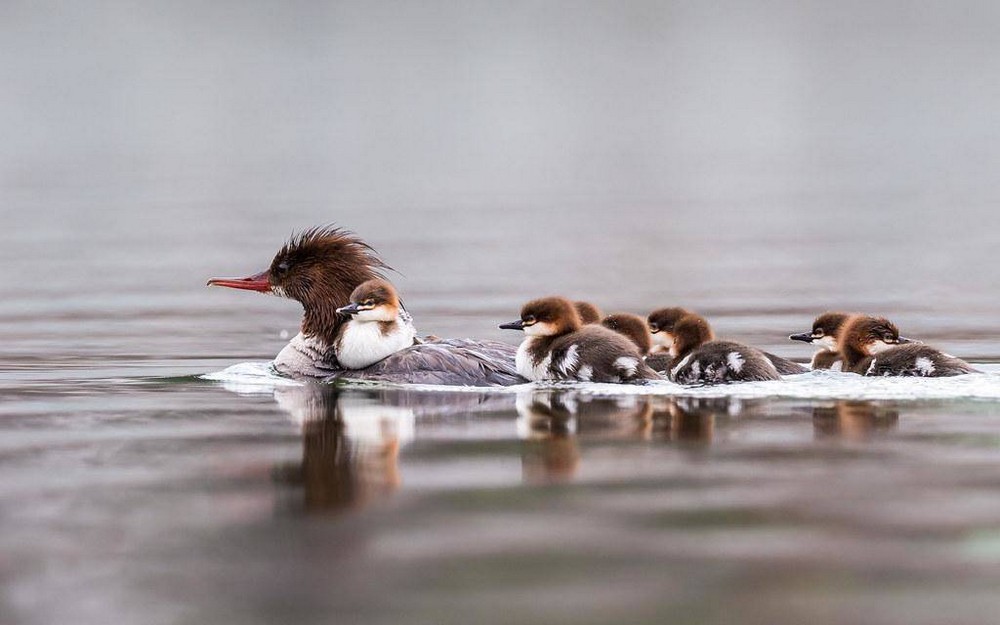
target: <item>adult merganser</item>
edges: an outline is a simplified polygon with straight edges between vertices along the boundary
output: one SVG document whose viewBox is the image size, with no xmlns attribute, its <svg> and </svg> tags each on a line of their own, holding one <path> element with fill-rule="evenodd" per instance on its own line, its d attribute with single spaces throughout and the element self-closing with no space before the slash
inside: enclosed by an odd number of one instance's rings
<svg viewBox="0 0 1000 625">
<path fill-rule="evenodd" d="M 713 333 L 707 321 L 699 315 L 689 313 L 674 324 L 671 352 L 675 359 L 669 372 L 670 379 L 680 384 L 713 384 L 746 381 L 780 380 L 780 375 L 774 364 L 758 349 L 735 342 L 713 340 Z"/>
<path fill-rule="evenodd" d="M 599 323 L 603 316 L 601 310 L 595 305 L 586 301 L 576 301 L 573 304 L 580 318 L 581 322 L 585 325 Z"/>
<path fill-rule="evenodd" d="M 501 329 L 523 330 L 527 336 L 518 349 L 516 357 L 517 369 L 522 376 L 532 380 L 568 380 L 618 383 L 662 379 L 644 363 L 634 344 L 623 336 L 600 325 L 583 325 L 572 302 L 560 297 L 549 297 L 530 301 L 522 307 L 520 320 L 499 325 Z"/>
<path fill-rule="evenodd" d="M 933 348 L 900 336 L 898 329 L 892 322 L 884 318 L 865 315 L 855 315 L 846 321 L 842 331 L 839 346 L 844 362 L 844 370 L 867 376 L 945 377 L 979 372 L 968 363 Z"/>
<path fill-rule="evenodd" d="M 415 344 L 416 334 L 410 315 L 401 307 L 398 296 L 393 286 L 387 280 L 373 279 L 360 284 L 352 293 L 348 305 L 337 309 L 337 313 L 350 315 L 351 319 L 341 325 L 340 333 L 333 344 L 339 364 L 349 369 L 363 369 L 405 348 Z"/>
<path fill-rule="evenodd" d="M 814 320 L 811 332 L 790 335 L 788 339 L 814 344 L 818 349 L 811 360 L 811 370 L 823 369 L 842 370 L 842 360 L 839 350 L 839 339 L 844 323 L 851 315 L 843 312 L 828 312 L 820 315 Z"/>
<path fill-rule="evenodd" d="M 697 337 L 703 342 L 714 341 L 715 337 L 710 325 L 704 318 L 683 308 L 676 307 L 659 309 L 649 314 L 647 319 L 653 340 L 665 352 L 656 352 L 647 357 L 646 361 L 653 369 L 659 372 L 668 372 L 677 361 L 675 326 L 681 320 L 693 315 L 704 322 L 703 336 Z M 768 352 L 749 348 L 759 352 L 768 359 L 780 375 L 793 375 L 807 372 L 806 368 L 796 363 Z M 691 322 L 689 322 L 687 331 L 692 332 Z"/>
<path fill-rule="evenodd" d="M 345 378 L 392 382 L 474 386 L 510 385 L 525 382 L 517 373 L 514 359 L 517 348 L 505 343 L 464 339 L 433 340 L 403 349 L 368 367 L 357 370 L 345 369 L 338 360 L 335 346 L 341 327 L 350 317 L 336 312 L 349 304 L 351 292 L 364 282 L 383 277 L 382 272 L 389 269 L 373 249 L 354 234 L 336 227 L 330 226 L 310 229 L 295 236 L 282 247 L 272 260 L 269 269 L 245 278 L 212 278 L 207 284 L 283 296 L 300 302 L 304 310 L 300 333 L 279 353 L 274 362 L 275 369 L 284 375 L 317 377 L 330 379 Z"/>
</svg>

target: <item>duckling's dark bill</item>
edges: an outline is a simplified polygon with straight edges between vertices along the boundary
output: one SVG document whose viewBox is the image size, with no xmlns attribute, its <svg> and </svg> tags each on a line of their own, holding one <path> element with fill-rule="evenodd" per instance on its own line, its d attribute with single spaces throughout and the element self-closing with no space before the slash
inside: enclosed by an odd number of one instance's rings
<svg viewBox="0 0 1000 625">
<path fill-rule="evenodd" d="M 522 330 L 524 327 L 524 323 L 520 320 L 502 324 L 498 326 L 501 329 Z"/>
<path fill-rule="evenodd" d="M 812 342 L 814 337 L 811 333 L 801 333 L 799 334 L 793 334 L 788 337 L 790 340 L 799 341 L 810 343 Z"/>
<path fill-rule="evenodd" d="M 352 303 L 348 305 L 337 309 L 336 310 L 337 313 L 349 315 L 354 315 L 362 311 L 358 304 Z"/>
<path fill-rule="evenodd" d="M 271 292 L 272 287 L 270 283 L 268 271 L 264 271 L 248 277 L 242 278 L 211 278 L 206 285 L 211 286 L 216 286 L 267 293 Z"/>
</svg>

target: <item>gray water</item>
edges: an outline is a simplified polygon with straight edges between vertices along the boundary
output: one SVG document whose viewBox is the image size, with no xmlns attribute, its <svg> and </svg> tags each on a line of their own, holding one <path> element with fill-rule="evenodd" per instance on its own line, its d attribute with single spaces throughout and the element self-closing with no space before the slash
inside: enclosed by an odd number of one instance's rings
<svg viewBox="0 0 1000 625">
<path fill-rule="evenodd" d="M 293 230 L 331 221 L 354 230 L 381 251 L 422 333 L 518 340 L 495 329 L 529 298 L 553 292 L 592 300 L 610 312 L 680 304 L 706 314 L 720 334 L 804 361 L 809 351 L 784 339 L 827 308 L 889 314 L 904 332 L 978 363 L 1000 363 L 997 233 L 1000 229 L 1000 11 L 994 3 L 466 3 L 7 3 L 0 4 L 0 478 L 0 623 L 539 622 L 983 623 L 996 620 L 1000 604 L 1000 404 L 996 399 L 930 394 L 717 397 L 603 396 L 575 389 L 493 394 L 239 384 L 199 377 L 273 356 L 298 328 L 295 302 L 203 287 L 207 277 L 257 272 Z"/>
</svg>

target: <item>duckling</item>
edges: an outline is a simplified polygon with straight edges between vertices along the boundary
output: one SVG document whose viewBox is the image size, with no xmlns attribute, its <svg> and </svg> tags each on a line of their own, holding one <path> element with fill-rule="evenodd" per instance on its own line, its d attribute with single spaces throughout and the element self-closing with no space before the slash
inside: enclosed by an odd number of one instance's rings
<svg viewBox="0 0 1000 625">
<path fill-rule="evenodd" d="M 677 307 L 669 307 L 655 310 L 648 315 L 647 321 L 653 345 L 651 349 L 651 353 L 669 352 L 674 340 L 673 333 L 674 324 L 679 320 L 692 312 L 683 308 Z"/>
<path fill-rule="evenodd" d="M 595 305 L 586 301 L 576 301 L 573 304 L 581 320 L 582 324 L 586 325 L 599 323 L 603 316 L 601 310 Z"/>
<path fill-rule="evenodd" d="M 616 332 L 630 339 L 637 347 L 642 356 L 648 354 L 652 346 L 650 333 L 646 322 L 637 315 L 629 313 L 615 313 L 605 317 L 600 321 L 601 325 Z"/>
<path fill-rule="evenodd" d="M 416 343 L 416 332 L 409 314 L 402 308 L 396 291 L 390 283 L 383 279 L 370 279 L 361 284 L 351 293 L 349 305 L 336 309 L 337 313 L 350 316 L 349 320 L 342 324 L 334 344 L 339 364 L 348 369 L 362 369 L 386 358 L 390 355 Z"/>
<path fill-rule="evenodd" d="M 499 325 L 501 329 L 523 330 L 527 336 L 518 349 L 515 361 L 519 373 L 530 380 L 569 380 L 619 383 L 663 379 L 644 363 L 636 347 L 629 339 L 600 325 L 583 325 L 574 304 L 563 297 L 547 297 L 528 302 L 522 308 L 519 320 Z"/>
<path fill-rule="evenodd" d="M 844 370 L 868 376 L 946 377 L 980 372 L 968 363 L 918 342 L 900 336 L 897 326 L 885 318 L 856 314 L 847 320 L 842 330 L 839 347 L 844 363 Z"/>
<path fill-rule="evenodd" d="M 647 365 L 659 372 L 668 372 L 677 361 L 673 348 L 676 342 L 675 327 L 679 321 L 691 315 L 698 317 L 705 323 L 706 333 L 702 338 L 703 342 L 713 341 L 715 336 L 708 322 L 698 315 L 683 308 L 676 307 L 658 309 L 648 315 L 648 324 L 654 340 L 664 352 L 653 352 L 646 359 Z M 796 363 L 768 352 L 756 350 L 763 354 L 771 363 L 780 375 L 793 375 L 807 372 L 806 368 Z"/>
<path fill-rule="evenodd" d="M 814 320 L 811 332 L 790 335 L 789 339 L 813 344 L 818 347 L 811 361 L 811 369 L 815 370 L 820 369 L 841 370 L 843 365 L 842 357 L 839 352 L 839 339 L 844 323 L 851 315 L 843 312 L 828 312 L 820 315 Z"/>
<path fill-rule="evenodd" d="M 780 374 L 775 366 L 764 353 L 755 348 L 735 342 L 713 340 L 713 333 L 709 324 L 702 316 L 689 314 L 677 321 L 673 328 L 674 339 L 670 350 L 675 359 L 668 374 L 672 380 L 680 384 L 712 384 L 748 381 L 780 380 Z"/>
</svg>

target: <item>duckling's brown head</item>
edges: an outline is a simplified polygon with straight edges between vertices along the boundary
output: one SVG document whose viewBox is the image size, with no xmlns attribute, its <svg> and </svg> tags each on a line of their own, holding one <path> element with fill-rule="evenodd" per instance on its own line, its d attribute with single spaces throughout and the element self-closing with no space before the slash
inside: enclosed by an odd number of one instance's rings
<svg viewBox="0 0 1000 625">
<path fill-rule="evenodd" d="M 832 352 L 838 351 L 840 334 L 846 321 L 852 316 L 848 313 L 838 312 L 827 312 L 818 316 L 814 321 L 811 332 L 789 335 L 790 340 L 801 341 L 812 344 L 819 348 Z"/>
<path fill-rule="evenodd" d="M 395 320 L 399 313 L 400 304 L 397 292 L 391 283 L 383 279 L 372 279 L 365 282 L 355 288 L 350 297 L 350 303 L 346 306 L 337 309 L 338 313 L 352 316 L 356 320 L 364 322 L 373 321 L 387 322 Z"/>
<path fill-rule="evenodd" d="M 714 339 L 714 334 L 707 320 L 699 315 L 693 313 L 689 313 L 678 320 L 673 327 L 673 333 L 674 339 L 669 349 L 670 354 L 675 357 L 682 356 L 701 345 Z"/>
<path fill-rule="evenodd" d="M 846 356 L 869 356 L 874 355 L 900 344 L 912 342 L 910 340 L 900 336 L 898 329 L 894 323 L 885 318 L 865 315 L 855 315 L 845 322 L 840 340 L 840 350 Z"/>
<path fill-rule="evenodd" d="M 674 342 L 674 328 L 676 323 L 685 316 L 691 314 L 688 310 L 678 307 L 669 307 L 655 310 L 647 316 L 647 321 L 649 330 L 653 344 L 665 350 L 669 350 Z"/>
<path fill-rule="evenodd" d="M 603 315 L 600 309 L 595 305 L 586 301 L 576 301 L 573 304 L 583 324 L 590 324 L 599 323 Z"/>
<path fill-rule="evenodd" d="M 645 355 L 650 351 L 652 344 L 649 330 L 645 321 L 637 315 L 629 313 L 616 313 L 607 316 L 601 320 L 601 325 L 619 333 L 630 339 L 638 348 L 641 355 Z"/>
<path fill-rule="evenodd" d="M 531 336 L 557 336 L 578 330 L 583 325 L 574 305 L 570 300 L 560 297 L 545 297 L 528 302 L 521 309 L 520 319 L 516 321 L 499 325 L 500 329 L 519 329 Z"/>
</svg>

